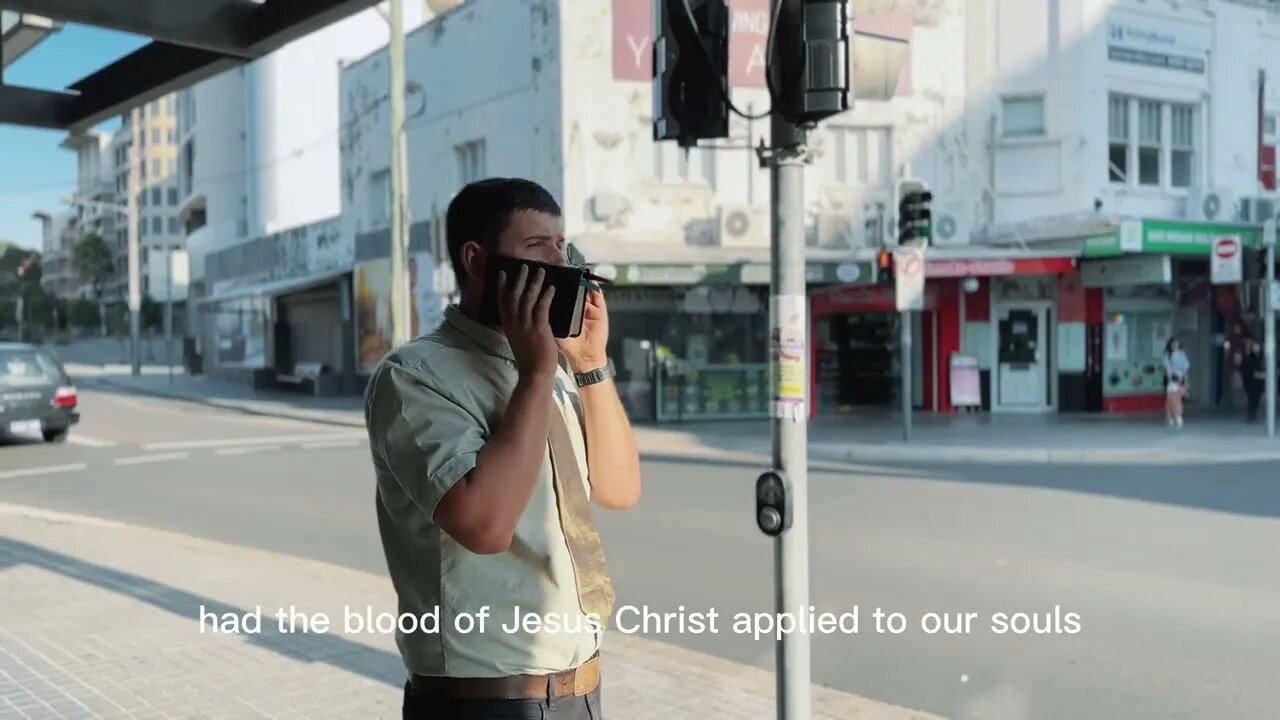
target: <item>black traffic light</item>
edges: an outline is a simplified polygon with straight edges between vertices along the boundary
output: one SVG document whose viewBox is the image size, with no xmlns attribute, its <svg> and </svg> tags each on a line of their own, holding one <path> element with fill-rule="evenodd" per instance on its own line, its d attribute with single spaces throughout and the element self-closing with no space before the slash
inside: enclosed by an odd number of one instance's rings
<svg viewBox="0 0 1280 720">
<path fill-rule="evenodd" d="M 789 122 L 802 127 L 812 127 L 822 120 L 850 109 L 851 81 L 849 0 L 783 0 L 777 18 L 773 54 L 768 60 L 768 82 L 775 109 Z"/>
<path fill-rule="evenodd" d="M 791 485 L 786 475 L 777 470 L 770 470 L 759 476 L 756 486 L 756 516 L 758 528 L 765 534 L 772 537 L 780 535 L 791 527 L 793 518 L 792 505 L 790 501 Z"/>
<path fill-rule="evenodd" d="M 654 141 L 675 140 L 683 147 L 694 146 L 699 139 L 727 138 L 729 133 L 728 55 L 729 33 L 729 11 L 726 0 L 652 0 L 654 6 L 656 35 L 653 45 L 653 137 Z M 628 0 L 640 3 L 651 0 Z"/>
<path fill-rule="evenodd" d="M 931 211 L 932 193 L 920 182 L 904 182 L 899 187 L 898 224 L 898 245 L 905 247 L 926 247 L 931 244 L 932 230 L 932 216 Z"/>
</svg>

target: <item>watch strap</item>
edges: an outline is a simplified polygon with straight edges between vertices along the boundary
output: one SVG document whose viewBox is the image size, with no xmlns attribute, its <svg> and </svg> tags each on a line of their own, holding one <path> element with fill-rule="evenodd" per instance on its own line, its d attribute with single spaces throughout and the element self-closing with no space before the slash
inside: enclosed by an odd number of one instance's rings
<svg viewBox="0 0 1280 720">
<path fill-rule="evenodd" d="M 611 360 L 605 366 L 582 373 L 574 373 L 575 384 L 580 388 L 599 383 L 616 376 L 616 371 Z"/>
</svg>

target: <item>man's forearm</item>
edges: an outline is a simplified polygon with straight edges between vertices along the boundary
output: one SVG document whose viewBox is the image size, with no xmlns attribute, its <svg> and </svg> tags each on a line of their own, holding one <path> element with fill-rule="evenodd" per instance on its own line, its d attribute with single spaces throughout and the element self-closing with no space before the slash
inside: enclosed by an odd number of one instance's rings
<svg viewBox="0 0 1280 720">
<path fill-rule="evenodd" d="M 611 379 L 579 389 L 579 394 L 583 409 L 589 476 L 592 492 L 592 501 L 604 507 L 619 509 L 630 508 L 638 502 L 641 492 L 641 476 L 638 452 L 633 432 L 615 384 Z"/>
</svg>

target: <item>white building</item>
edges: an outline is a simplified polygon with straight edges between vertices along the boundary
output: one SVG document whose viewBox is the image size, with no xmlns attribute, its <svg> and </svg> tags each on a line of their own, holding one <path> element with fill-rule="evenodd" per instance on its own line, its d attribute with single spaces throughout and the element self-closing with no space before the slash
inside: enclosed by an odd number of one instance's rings
<svg viewBox="0 0 1280 720">
<path fill-rule="evenodd" d="M 340 212 L 338 78 L 341 64 L 388 43 L 388 25 L 376 10 L 369 10 L 324 28 L 246 66 L 209 79 L 179 94 L 181 224 L 186 233 L 193 299 L 200 319 L 195 340 L 205 371 L 232 377 L 262 376 L 269 367 L 287 375 L 297 364 L 317 361 L 339 376 L 350 366 L 351 345 L 331 328 L 340 315 L 351 268 L 351 251 L 337 243 L 336 219 Z M 406 23 L 412 28 L 427 9 L 407 2 Z"/>
</svg>

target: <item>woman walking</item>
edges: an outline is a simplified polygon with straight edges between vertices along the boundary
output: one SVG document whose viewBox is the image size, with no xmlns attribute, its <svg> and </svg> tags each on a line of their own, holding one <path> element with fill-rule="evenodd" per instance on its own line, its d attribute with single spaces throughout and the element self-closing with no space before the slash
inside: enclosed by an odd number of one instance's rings
<svg viewBox="0 0 1280 720">
<path fill-rule="evenodd" d="M 1183 422 L 1183 401 L 1187 388 L 1187 373 L 1190 367 L 1190 363 L 1177 338 L 1171 338 L 1167 343 L 1163 361 L 1166 383 L 1166 415 L 1169 425 L 1182 428 Z"/>
</svg>

